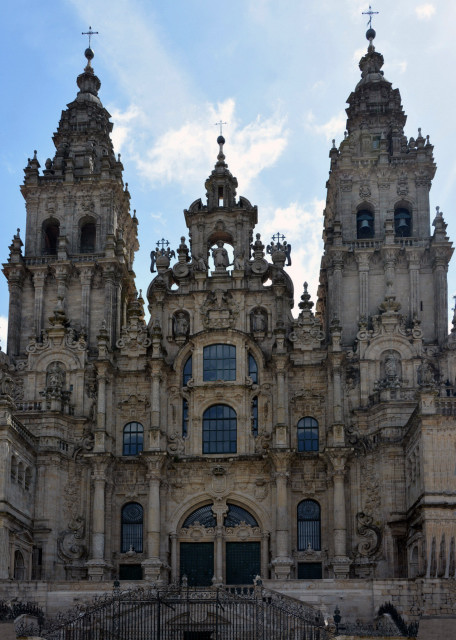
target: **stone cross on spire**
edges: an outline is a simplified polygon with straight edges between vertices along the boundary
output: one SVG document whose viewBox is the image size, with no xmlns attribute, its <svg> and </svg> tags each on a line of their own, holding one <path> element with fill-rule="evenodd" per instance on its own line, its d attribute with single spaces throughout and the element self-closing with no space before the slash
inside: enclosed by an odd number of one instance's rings
<svg viewBox="0 0 456 640">
<path fill-rule="evenodd" d="M 88 45 L 90 49 L 91 47 L 91 36 L 93 35 L 97 35 L 100 33 L 98 32 L 92 31 L 92 27 L 90 25 L 89 27 L 89 31 L 87 32 L 82 32 L 82 35 L 88 35 L 89 43 Z"/>
<path fill-rule="evenodd" d="M 369 15 L 369 19 L 367 23 L 370 29 L 372 28 L 372 16 L 380 13 L 377 11 L 372 11 L 371 5 L 369 5 L 369 10 L 365 12 L 362 12 L 362 15 Z"/>
<path fill-rule="evenodd" d="M 222 130 L 223 125 L 225 125 L 228 123 L 221 120 L 216 123 L 214 123 L 214 126 L 220 126 L 220 135 L 221 137 L 223 133 Z"/>
</svg>

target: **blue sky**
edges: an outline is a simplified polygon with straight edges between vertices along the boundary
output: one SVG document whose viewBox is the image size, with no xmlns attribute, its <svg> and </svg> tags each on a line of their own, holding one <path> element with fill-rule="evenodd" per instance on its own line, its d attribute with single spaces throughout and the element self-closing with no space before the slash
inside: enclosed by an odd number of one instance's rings
<svg viewBox="0 0 456 640">
<path fill-rule="evenodd" d="M 304 279 L 309 281 L 311 294 L 315 296 L 321 252 L 322 216 L 332 137 L 339 144 L 345 128 L 345 101 L 359 79 L 358 61 L 368 45 L 365 38 L 367 2 L 356 0 L 232 0 L 227 4 L 204 0 L 69 0 L 49 1 L 16 0 L 2 8 L 2 99 L 0 106 L 0 183 L 3 205 L 1 259 L 6 262 L 10 241 L 17 228 L 25 229 L 25 207 L 19 189 L 27 160 L 36 148 L 41 165 L 54 153 L 52 138 L 62 110 L 77 94 L 76 77 L 84 68 L 87 39 L 80 34 L 90 26 L 101 34 L 93 37 L 94 69 L 101 81 L 100 98 L 112 116 L 115 151 L 121 152 L 133 207 L 138 215 L 140 248 L 135 263 L 138 288 L 146 290 L 150 279 L 149 254 L 158 239 L 165 236 L 175 249 L 186 231 L 182 210 L 204 194 L 204 183 L 217 157 L 215 121 L 225 120 L 226 159 L 239 184 L 238 193 L 259 206 L 259 226 L 264 242 L 276 231 L 282 231 L 293 246 L 291 272 L 298 302 Z M 381 12 L 374 19 L 376 49 L 385 56 L 385 77 L 400 89 L 407 120 L 406 135 L 416 137 L 418 126 L 434 145 L 438 169 L 431 193 L 431 207 L 441 206 L 451 239 L 456 237 L 453 205 L 456 201 L 456 163 L 455 148 L 456 49 L 453 44 L 456 4 L 450 0 L 377 0 L 372 8 Z M 5 278 L 0 282 L 0 336 L 4 345 L 8 298 Z M 456 259 L 449 272 L 449 295 L 456 293 Z"/>
</svg>

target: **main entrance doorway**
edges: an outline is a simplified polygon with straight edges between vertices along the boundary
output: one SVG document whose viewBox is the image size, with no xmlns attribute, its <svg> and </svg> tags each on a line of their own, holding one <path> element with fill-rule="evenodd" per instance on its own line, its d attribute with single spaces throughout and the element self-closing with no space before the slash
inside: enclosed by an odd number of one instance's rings
<svg viewBox="0 0 456 640">
<path fill-rule="evenodd" d="M 188 586 L 211 586 L 213 582 L 231 585 L 252 585 L 255 577 L 262 574 L 261 557 L 261 531 L 255 518 L 247 511 L 238 505 L 227 503 L 225 512 L 218 509 L 218 517 L 212 510 L 213 504 L 204 505 L 186 517 L 176 537 L 180 542 L 173 555 L 180 554 L 179 571 L 173 570 L 173 575 L 181 579 L 186 576 Z"/>
</svg>

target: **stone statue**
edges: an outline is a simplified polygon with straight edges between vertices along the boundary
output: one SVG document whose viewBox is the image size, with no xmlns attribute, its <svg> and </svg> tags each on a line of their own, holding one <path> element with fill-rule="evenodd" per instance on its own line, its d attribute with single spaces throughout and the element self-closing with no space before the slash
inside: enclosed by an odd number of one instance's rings
<svg viewBox="0 0 456 640">
<path fill-rule="evenodd" d="M 229 265 L 229 259 L 228 254 L 224 246 L 224 242 L 220 240 L 216 242 L 218 247 L 212 250 L 212 255 L 214 262 L 215 268 L 219 271 L 225 270 Z"/>
<path fill-rule="evenodd" d="M 186 312 L 180 311 L 175 314 L 174 320 L 174 328 L 175 336 L 186 336 L 189 330 L 189 323 Z"/>
<path fill-rule="evenodd" d="M 251 317 L 252 327 L 253 332 L 264 332 L 266 329 L 266 319 L 264 314 L 261 309 L 255 309 L 252 313 Z"/>
<path fill-rule="evenodd" d="M 244 254 L 242 251 L 238 251 L 234 260 L 234 269 L 237 270 L 243 270 L 244 268 Z"/>
</svg>

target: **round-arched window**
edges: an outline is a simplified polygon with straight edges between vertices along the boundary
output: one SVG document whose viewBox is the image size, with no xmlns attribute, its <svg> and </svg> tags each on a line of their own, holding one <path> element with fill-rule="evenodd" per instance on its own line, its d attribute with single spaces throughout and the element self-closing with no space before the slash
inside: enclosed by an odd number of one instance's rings
<svg viewBox="0 0 456 640">
<path fill-rule="evenodd" d="M 237 447 L 237 419 L 236 412 L 230 407 L 226 405 L 220 404 L 209 407 L 203 414 L 203 454 L 220 453 L 236 453 Z"/>
</svg>

